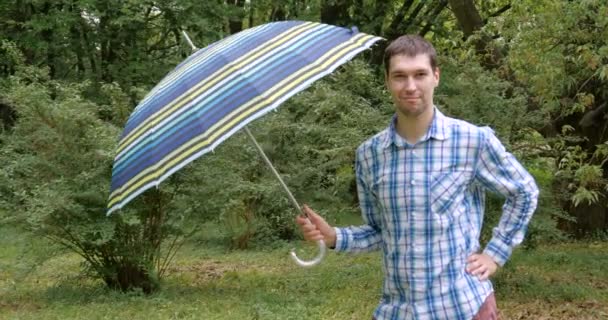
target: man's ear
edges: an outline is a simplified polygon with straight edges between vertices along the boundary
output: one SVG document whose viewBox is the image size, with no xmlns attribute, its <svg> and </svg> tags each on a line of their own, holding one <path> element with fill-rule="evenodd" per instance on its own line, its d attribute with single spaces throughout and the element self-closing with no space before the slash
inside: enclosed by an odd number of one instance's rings
<svg viewBox="0 0 608 320">
<path fill-rule="evenodd" d="M 439 83 L 440 77 L 440 71 L 439 67 L 436 67 L 434 71 L 433 70 L 433 75 L 435 79 L 436 85 L 440 84 Z"/>
</svg>

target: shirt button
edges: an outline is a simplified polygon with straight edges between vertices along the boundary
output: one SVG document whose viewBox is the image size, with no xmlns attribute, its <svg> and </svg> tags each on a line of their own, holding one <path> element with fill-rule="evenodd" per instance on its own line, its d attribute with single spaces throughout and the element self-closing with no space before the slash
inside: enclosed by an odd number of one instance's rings
<svg viewBox="0 0 608 320">
<path fill-rule="evenodd" d="M 412 180 L 411 181 L 411 185 L 415 185 L 416 184 L 414 179 Z"/>
</svg>

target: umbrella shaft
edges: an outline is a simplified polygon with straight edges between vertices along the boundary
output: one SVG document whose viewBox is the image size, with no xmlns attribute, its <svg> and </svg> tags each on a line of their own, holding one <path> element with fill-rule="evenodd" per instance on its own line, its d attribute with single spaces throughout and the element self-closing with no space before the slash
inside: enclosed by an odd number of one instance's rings
<svg viewBox="0 0 608 320">
<path fill-rule="evenodd" d="M 182 30 L 182 34 L 185 38 L 189 45 L 191 46 L 192 50 L 192 51 L 196 51 L 198 48 L 194 45 L 192 41 L 188 35 L 184 30 Z"/>
<path fill-rule="evenodd" d="M 297 201 L 281 177 L 269 159 L 266 155 L 261 147 L 255 138 L 250 131 L 246 125 L 244 129 L 246 133 L 252 141 L 266 163 L 279 181 L 284 190 L 287 194 L 290 200 L 298 212 L 302 212 L 301 208 Z"/>
<path fill-rule="evenodd" d="M 283 180 L 269 159 L 266 155 L 261 147 L 255 138 L 250 131 L 247 126 L 244 126 L 245 131 L 254 144 L 264 160 L 280 183 L 286 193 L 287 193 L 288 197 L 298 212 L 300 213 L 302 212 L 301 208 L 299 204 Z M 194 52 L 198 49 L 193 43 L 187 33 L 183 29 L 182 32 L 183 35 Z M 307 214 L 304 213 L 307 217 L 308 218 Z"/>
</svg>

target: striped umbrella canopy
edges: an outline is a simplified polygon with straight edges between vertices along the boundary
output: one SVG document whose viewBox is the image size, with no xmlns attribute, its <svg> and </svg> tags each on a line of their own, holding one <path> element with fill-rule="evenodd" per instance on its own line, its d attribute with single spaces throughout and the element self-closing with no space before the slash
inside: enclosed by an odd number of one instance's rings
<svg viewBox="0 0 608 320">
<path fill-rule="evenodd" d="M 328 74 L 360 52 L 368 48 L 381 38 L 344 28 L 318 23 L 298 21 L 281 21 L 262 25 L 242 31 L 197 51 L 180 64 L 155 86 L 134 110 L 127 122 L 119 144 L 113 166 L 110 196 L 108 204 L 108 214 L 121 208 L 138 195 L 150 188 L 157 186 L 172 174 L 215 147 L 247 124 L 279 106 L 285 100 L 309 86 L 316 80 Z"/>
</svg>

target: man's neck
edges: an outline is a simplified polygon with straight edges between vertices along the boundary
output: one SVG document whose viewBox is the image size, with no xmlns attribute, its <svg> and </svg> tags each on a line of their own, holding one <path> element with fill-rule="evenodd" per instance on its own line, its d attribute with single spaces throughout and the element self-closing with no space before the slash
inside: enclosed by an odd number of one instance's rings
<svg viewBox="0 0 608 320">
<path fill-rule="evenodd" d="M 396 127 L 397 133 L 409 143 L 413 144 L 417 143 L 420 139 L 422 137 L 427 133 L 432 121 L 434 114 L 434 107 L 430 107 L 424 112 L 417 116 L 407 116 L 401 113 L 402 112 L 397 112 L 397 122 Z"/>
</svg>

